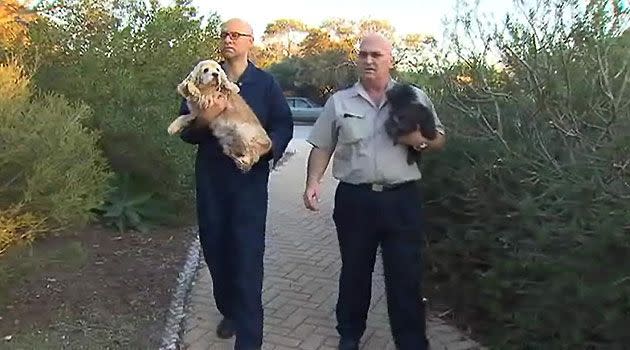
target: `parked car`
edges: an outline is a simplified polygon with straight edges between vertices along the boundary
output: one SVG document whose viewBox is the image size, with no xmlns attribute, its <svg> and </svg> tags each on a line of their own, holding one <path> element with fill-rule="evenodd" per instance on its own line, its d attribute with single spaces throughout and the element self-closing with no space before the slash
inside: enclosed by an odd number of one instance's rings
<svg viewBox="0 0 630 350">
<path fill-rule="evenodd" d="M 301 122 L 314 123 L 319 116 L 321 112 L 323 107 L 308 98 L 304 97 L 288 97 L 286 98 L 293 115 L 294 121 Z"/>
</svg>

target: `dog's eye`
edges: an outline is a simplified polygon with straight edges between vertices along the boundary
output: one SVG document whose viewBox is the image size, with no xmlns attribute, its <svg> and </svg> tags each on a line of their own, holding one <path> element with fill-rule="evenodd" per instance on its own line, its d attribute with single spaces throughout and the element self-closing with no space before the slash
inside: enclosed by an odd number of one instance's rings
<svg viewBox="0 0 630 350">
<path fill-rule="evenodd" d="M 209 70 L 210 69 L 206 68 L 203 70 L 203 73 L 207 73 Z"/>
</svg>

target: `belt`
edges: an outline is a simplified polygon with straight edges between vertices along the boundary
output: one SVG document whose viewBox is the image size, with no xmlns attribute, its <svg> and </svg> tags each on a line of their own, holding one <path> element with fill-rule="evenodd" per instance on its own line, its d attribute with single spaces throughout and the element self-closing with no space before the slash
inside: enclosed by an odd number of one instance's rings
<svg viewBox="0 0 630 350">
<path fill-rule="evenodd" d="M 375 192 L 391 191 L 415 184 L 418 181 L 412 180 L 394 184 L 386 184 L 370 183 L 366 183 L 354 184 L 346 183 L 346 184 L 357 187 L 365 188 Z"/>
</svg>

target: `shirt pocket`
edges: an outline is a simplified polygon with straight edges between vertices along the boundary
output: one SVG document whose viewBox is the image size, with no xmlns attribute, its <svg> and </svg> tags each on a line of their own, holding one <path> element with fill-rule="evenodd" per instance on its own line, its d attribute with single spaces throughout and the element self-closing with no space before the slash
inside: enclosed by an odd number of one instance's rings
<svg viewBox="0 0 630 350">
<path fill-rule="evenodd" d="M 348 113 L 344 113 L 339 116 L 339 142 L 343 144 L 353 144 L 365 139 L 370 135 L 371 129 L 370 121 L 366 117 L 365 115 L 361 115 Z"/>
</svg>

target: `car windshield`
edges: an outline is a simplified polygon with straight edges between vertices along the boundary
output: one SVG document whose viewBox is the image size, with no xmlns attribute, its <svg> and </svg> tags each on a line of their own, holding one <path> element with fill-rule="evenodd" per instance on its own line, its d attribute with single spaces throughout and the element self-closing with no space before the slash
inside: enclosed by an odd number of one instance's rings
<svg viewBox="0 0 630 350">
<path fill-rule="evenodd" d="M 294 98 L 290 99 L 293 100 L 292 106 L 293 106 L 297 108 L 322 108 L 320 107 L 322 106 L 308 98 Z"/>
</svg>

